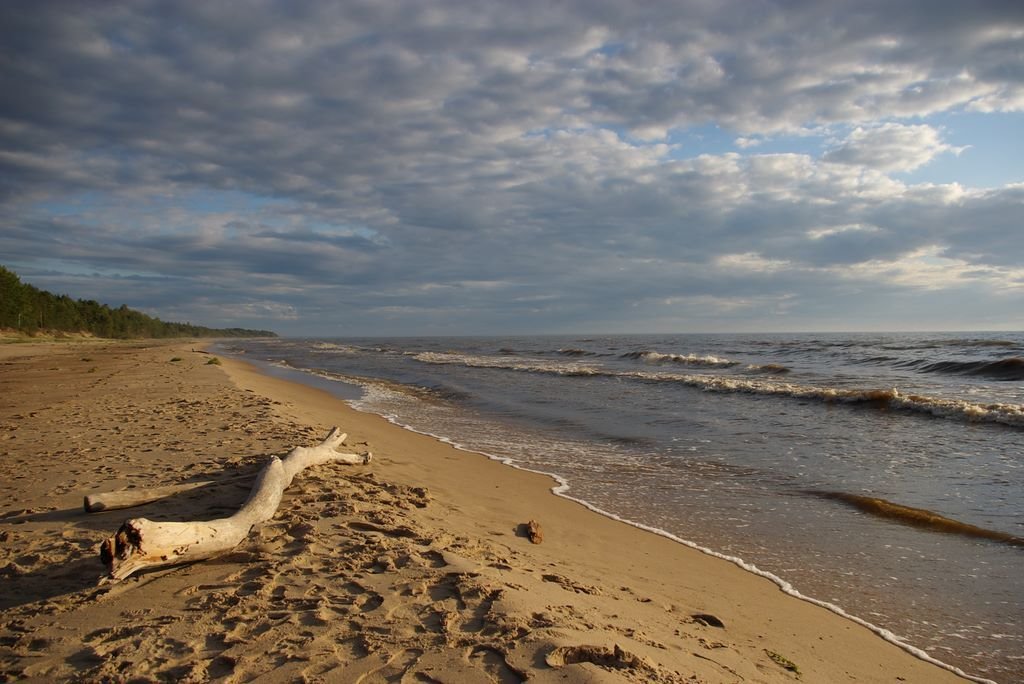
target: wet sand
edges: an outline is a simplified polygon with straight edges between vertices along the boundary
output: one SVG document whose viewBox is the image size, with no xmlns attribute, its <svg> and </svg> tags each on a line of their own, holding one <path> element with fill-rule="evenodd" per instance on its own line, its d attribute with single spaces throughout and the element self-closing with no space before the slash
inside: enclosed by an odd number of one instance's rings
<svg viewBox="0 0 1024 684">
<path fill-rule="evenodd" d="M 963 680 L 905 652 L 860 625 L 781 592 L 777 586 L 730 563 L 599 515 L 551 493 L 551 478 L 516 470 L 354 410 L 326 392 L 263 375 L 247 364 L 226 359 L 218 366 L 189 343 L 84 343 L 0 345 L 0 679 L 91 680 L 418 682 L 694 682 L 938 682 Z M 128 517 L 194 521 L 231 515 L 249 493 L 247 480 L 208 487 L 129 510 L 84 514 L 82 496 L 97 491 L 253 476 L 271 456 L 320 441 L 334 424 L 347 431 L 349 449 L 374 453 L 369 465 L 321 465 L 298 474 L 273 519 L 257 528 L 233 552 L 209 561 L 139 574 L 119 583 L 96 586 L 103 571 L 96 547 Z M 524 530 L 531 519 L 540 523 L 544 541 L 532 544 Z"/>
</svg>

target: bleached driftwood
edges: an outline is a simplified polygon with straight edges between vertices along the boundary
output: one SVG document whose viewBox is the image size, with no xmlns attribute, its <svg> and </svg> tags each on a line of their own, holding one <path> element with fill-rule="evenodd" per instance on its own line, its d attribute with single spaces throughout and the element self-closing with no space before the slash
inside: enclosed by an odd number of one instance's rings
<svg viewBox="0 0 1024 684">
<path fill-rule="evenodd" d="M 371 458 L 371 454 L 340 453 L 336 450 L 347 436 L 335 427 L 319 446 L 313 447 L 297 447 L 282 459 L 274 457 L 258 475 L 248 498 L 237 513 L 229 517 L 210 521 L 192 522 L 155 522 L 141 517 L 125 521 L 116 533 L 101 544 L 100 555 L 108 574 L 102 581 L 119 581 L 140 570 L 197 561 L 217 556 L 233 549 L 247 536 L 253 526 L 269 519 L 275 514 L 285 490 L 299 472 L 308 467 L 334 461 L 352 464 L 367 464 Z"/>
<path fill-rule="evenodd" d="M 203 487 L 235 483 L 253 478 L 249 476 L 234 477 L 216 481 L 199 481 L 175 485 L 147 488 L 126 489 L 85 495 L 83 506 L 85 512 L 90 513 L 128 508 L 156 501 Z"/>
</svg>

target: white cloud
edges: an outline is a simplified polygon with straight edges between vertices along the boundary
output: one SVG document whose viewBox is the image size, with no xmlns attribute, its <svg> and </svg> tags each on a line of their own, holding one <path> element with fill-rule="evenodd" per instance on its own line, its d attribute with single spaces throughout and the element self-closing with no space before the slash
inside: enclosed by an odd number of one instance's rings
<svg viewBox="0 0 1024 684">
<path fill-rule="evenodd" d="M 971 101 L 967 106 L 968 110 L 988 113 L 995 112 L 1019 112 L 1024 111 L 1024 87 L 1018 86 L 1007 86 L 981 96 Z"/>
<path fill-rule="evenodd" d="M 940 131 L 929 125 L 906 125 L 895 123 L 887 123 L 875 126 L 855 128 L 840 145 L 827 152 L 823 157 L 825 161 L 842 164 L 861 165 L 887 172 L 900 172 L 911 171 L 928 163 L 938 155 L 947 152 L 958 154 L 966 148 L 950 146 L 942 141 Z"/>
<path fill-rule="evenodd" d="M 946 248 L 936 245 L 928 245 L 894 259 L 865 261 L 846 269 L 836 270 L 836 275 L 845 279 L 864 280 L 879 280 L 900 286 L 933 291 L 941 291 L 974 283 L 981 284 L 995 293 L 1003 293 L 1009 291 L 1024 292 L 1024 268 L 1010 268 L 975 265 L 963 259 L 945 256 Z"/>
<path fill-rule="evenodd" d="M 879 227 L 870 225 L 852 224 L 847 225 L 833 226 L 814 228 L 807 231 L 807 236 L 813 240 L 818 240 L 828 237 L 841 234 L 858 232 L 865 233 L 876 233 L 880 231 Z"/>
</svg>

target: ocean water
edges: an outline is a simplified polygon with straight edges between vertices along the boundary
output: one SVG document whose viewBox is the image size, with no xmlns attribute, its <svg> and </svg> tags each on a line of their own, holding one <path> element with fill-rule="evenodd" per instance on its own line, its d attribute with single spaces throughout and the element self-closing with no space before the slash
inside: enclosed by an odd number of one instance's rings
<svg viewBox="0 0 1024 684">
<path fill-rule="evenodd" d="M 358 408 L 518 466 L 557 475 L 564 494 L 605 512 L 737 560 L 775 578 L 781 586 L 863 620 L 920 653 L 979 677 L 1001 682 L 1024 681 L 1024 333 L 957 333 L 953 334 L 773 334 L 260 340 L 225 343 L 223 350 L 332 388 Z"/>
</svg>

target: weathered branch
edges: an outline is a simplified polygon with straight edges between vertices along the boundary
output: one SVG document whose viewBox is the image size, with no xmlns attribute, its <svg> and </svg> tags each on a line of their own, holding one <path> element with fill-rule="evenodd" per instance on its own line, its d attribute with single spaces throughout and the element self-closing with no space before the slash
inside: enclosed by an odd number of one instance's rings
<svg viewBox="0 0 1024 684">
<path fill-rule="evenodd" d="M 352 464 L 367 464 L 371 458 L 370 454 L 339 453 L 335 450 L 347 436 L 335 427 L 319 446 L 313 447 L 296 447 L 283 459 L 274 457 L 259 474 L 247 500 L 236 514 L 226 518 L 201 522 L 155 522 L 141 517 L 125 521 L 116 533 L 101 544 L 100 555 L 108 574 L 102 581 L 119 581 L 142 569 L 173 565 L 207 559 L 230 551 L 248 535 L 253 526 L 269 519 L 275 514 L 285 490 L 299 472 L 308 467 L 334 461 Z"/>
</svg>

